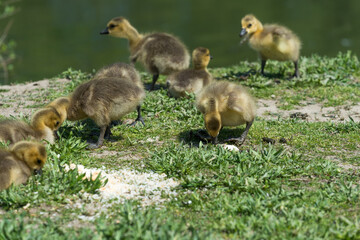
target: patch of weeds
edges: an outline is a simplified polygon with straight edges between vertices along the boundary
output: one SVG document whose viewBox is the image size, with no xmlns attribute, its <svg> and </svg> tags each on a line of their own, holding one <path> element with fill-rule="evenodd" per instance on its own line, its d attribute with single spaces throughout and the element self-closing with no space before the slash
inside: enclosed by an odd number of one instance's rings
<svg viewBox="0 0 360 240">
<path fill-rule="evenodd" d="M 349 133 L 355 132 L 359 132 L 360 130 L 360 122 L 355 122 L 350 116 L 350 121 L 349 121 L 342 123 L 336 123 L 338 124 L 333 123 L 327 124 L 329 125 L 325 127 L 325 130 L 330 134 Z"/>
<path fill-rule="evenodd" d="M 286 239 L 307 236 L 313 238 L 335 238 L 339 236 L 347 236 L 354 237 L 360 234 L 357 223 L 359 218 L 344 211 L 356 204 L 360 195 L 360 188 L 353 182 L 359 179 L 359 175 L 351 176 L 344 172 L 340 171 L 335 163 L 321 158 L 310 160 L 294 151 L 290 152 L 281 147 L 266 146 L 258 149 L 240 152 L 230 152 L 216 146 L 204 146 L 200 144 L 199 148 L 193 148 L 171 145 L 154 153 L 147 163 L 149 168 L 160 173 L 165 173 L 169 177 L 175 177 L 181 180 L 181 186 L 178 190 L 184 193 L 179 194 L 169 203 L 169 207 L 180 216 L 188 219 L 188 224 L 194 228 L 205 231 L 209 229 L 230 238 L 241 238 L 266 239 L 272 237 Z M 309 181 L 301 181 L 306 177 Z"/>
</svg>

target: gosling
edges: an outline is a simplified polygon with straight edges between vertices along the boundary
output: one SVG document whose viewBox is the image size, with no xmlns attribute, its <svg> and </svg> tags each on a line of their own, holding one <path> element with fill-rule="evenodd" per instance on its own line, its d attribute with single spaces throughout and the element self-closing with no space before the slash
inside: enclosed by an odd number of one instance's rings
<svg viewBox="0 0 360 240">
<path fill-rule="evenodd" d="M 24 141 L 20 141 L 15 144 L 10 150 L 0 149 L 0 191 L 8 188 L 12 185 L 18 185 L 26 183 L 28 179 L 32 174 L 42 174 L 42 169 L 46 161 L 47 157 L 46 151 L 44 145 L 34 142 Z"/>
<path fill-rule="evenodd" d="M 290 30 L 286 27 L 274 24 L 264 25 L 253 15 L 249 14 L 242 18 L 242 28 L 240 34 L 241 37 L 245 36 L 249 39 L 249 43 L 250 47 L 259 52 L 261 60 L 261 74 L 264 75 L 264 70 L 267 60 L 270 59 L 281 61 L 293 61 L 295 69 L 293 77 L 299 77 L 299 68 L 298 63 L 300 52 L 301 47 L 301 43 L 298 37 Z"/>
<path fill-rule="evenodd" d="M 116 17 L 109 21 L 105 30 L 99 34 L 108 34 L 115 37 L 129 39 L 130 57 L 131 64 L 134 64 L 138 61 L 142 63 L 149 73 L 153 74 L 152 84 L 150 90 L 154 90 L 155 84 L 160 74 L 167 75 L 182 70 L 187 69 L 190 61 L 190 57 L 187 49 L 181 41 L 172 35 L 165 33 L 154 33 L 142 35 L 130 24 L 128 20 L 122 17 Z"/>
<path fill-rule="evenodd" d="M 103 145 L 104 137 L 109 137 L 111 134 L 110 125 L 111 121 L 118 120 L 127 114 L 137 109 L 138 116 L 133 125 L 135 125 L 139 120 L 144 125 L 145 125 L 140 112 L 140 106 L 145 96 L 144 88 L 140 80 L 135 80 L 122 77 L 102 77 L 98 78 L 95 78 L 78 86 L 70 97 L 70 104 L 67 113 L 67 119 L 73 121 L 88 118 L 92 119 L 100 128 L 100 134 L 96 144 L 90 144 L 88 148 L 97 148 Z"/>
<path fill-rule="evenodd" d="M 60 126 L 66 120 L 67 116 L 67 110 L 70 104 L 70 100 L 69 97 L 60 97 L 49 103 L 46 107 L 49 108 L 53 108 L 59 113 L 60 119 Z"/>
<path fill-rule="evenodd" d="M 208 72 L 207 67 L 212 57 L 208 48 L 199 47 L 194 50 L 192 54 L 193 64 L 193 69 L 188 69 L 180 71 L 169 76 L 167 80 L 167 84 L 170 95 L 176 98 L 188 96 L 188 93 L 193 93 L 197 94 L 202 88 L 206 86 L 212 81 L 212 75 Z"/>
<path fill-rule="evenodd" d="M 196 105 L 198 110 L 202 113 L 204 117 L 206 130 L 208 132 L 213 143 L 216 144 L 219 133 L 223 126 L 237 126 L 242 124 L 246 124 L 246 128 L 240 137 L 228 139 L 224 141 L 236 141 L 240 146 L 244 142 L 250 128 L 255 118 L 256 112 L 256 104 L 254 99 L 247 91 L 244 87 L 227 81 L 220 81 L 218 82 L 213 82 L 204 88 L 198 95 L 196 99 Z"/>
<path fill-rule="evenodd" d="M 54 143 L 55 137 L 55 132 L 60 126 L 61 118 L 58 112 L 54 108 L 50 107 L 41 109 L 33 114 L 30 125 L 22 121 L 8 119 L 0 122 L 0 141 L 10 142 L 10 146 L 11 145 L 22 140 L 30 139 L 39 140 L 45 140 L 52 144 Z"/>
</svg>

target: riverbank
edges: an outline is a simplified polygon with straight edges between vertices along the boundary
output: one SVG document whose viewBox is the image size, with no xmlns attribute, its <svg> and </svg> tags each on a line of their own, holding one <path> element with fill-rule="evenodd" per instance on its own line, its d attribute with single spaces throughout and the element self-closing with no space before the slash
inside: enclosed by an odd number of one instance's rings
<svg viewBox="0 0 360 240">
<path fill-rule="evenodd" d="M 113 127 L 113 135 L 102 148 L 90 151 L 85 149 L 87 141 L 96 141 L 99 130 L 91 121 L 67 122 L 60 129 L 60 139 L 53 145 L 47 147 L 49 158 L 42 177 L 33 177 L 26 186 L 15 187 L 0 193 L 0 238 L 23 238 L 27 236 L 56 239 L 87 238 L 104 239 L 108 237 L 177 239 L 208 238 L 266 239 L 273 238 L 285 239 L 314 238 L 327 239 L 360 237 L 359 225 L 360 169 L 360 122 L 360 65 L 357 57 L 347 53 L 341 53 L 335 58 L 315 56 L 300 59 L 300 79 L 289 79 L 293 64 L 270 61 L 265 69 L 267 76 L 261 76 L 257 71 L 260 67 L 257 62 L 245 62 L 229 68 L 213 68 L 209 70 L 217 80 L 224 79 L 246 85 L 258 101 L 258 115 L 244 144 L 231 151 L 224 149 L 222 145 L 215 146 L 199 142 L 192 132 L 205 128 L 202 117 L 194 105 L 194 98 L 177 100 L 168 97 L 165 87 L 165 76 L 159 79 L 156 91 L 148 92 L 142 107 L 145 126 L 130 127 L 122 124 Z M 91 78 L 91 74 L 69 69 L 54 78 L 21 85 L 0 86 L 1 118 L 13 116 L 28 121 L 33 111 L 56 98 L 71 93 L 76 86 Z M 235 128 L 223 128 L 218 140 L 240 134 L 245 126 Z M 103 195 L 104 188 L 110 190 L 113 183 L 121 187 L 121 191 L 115 187 L 114 194 Z M 151 81 L 151 76 L 146 73 L 140 73 L 147 87 Z M 124 121 L 128 122 L 136 118 L 135 112 L 128 115 Z M 82 165 L 77 169 L 64 168 L 71 164 Z M 274 140 L 273 145 L 263 141 L 264 137 Z M 96 174 L 91 176 L 87 170 Z"/>
</svg>

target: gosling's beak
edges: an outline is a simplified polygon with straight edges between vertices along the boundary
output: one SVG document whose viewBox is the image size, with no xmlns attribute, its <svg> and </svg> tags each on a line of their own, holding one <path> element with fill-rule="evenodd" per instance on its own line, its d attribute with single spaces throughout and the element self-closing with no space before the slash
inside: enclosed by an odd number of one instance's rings
<svg viewBox="0 0 360 240">
<path fill-rule="evenodd" d="M 211 137 L 211 140 L 212 144 L 216 145 L 218 143 L 217 136 L 215 137 Z"/>
<path fill-rule="evenodd" d="M 42 175 L 42 171 L 43 172 L 41 168 L 39 169 L 35 169 L 34 172 L 35 175 Z"/>
<path fill-rule="evenodd" d="M 54 135 L 55 139 L 59 139 L 59 136 L 56 129 L 54 132 Z"/>
<path fill-rule="evenodd" d="M 210 59 L 213 59 L 213 57 L 214 56 L 210 55 Z"/>
<path fill-rule="evenodd" d="M 240 37 L 241 37 L 247 34 L 247 32 L 245 28 L 242 28 L 240 34 L 239 33 Z"/>
<path fill-rule="evenodd" d="M 109 34 L 108 28 L 107 28 L 101 32 L 100 33 L 101 35 L 108 34 Z"/>
</svg>

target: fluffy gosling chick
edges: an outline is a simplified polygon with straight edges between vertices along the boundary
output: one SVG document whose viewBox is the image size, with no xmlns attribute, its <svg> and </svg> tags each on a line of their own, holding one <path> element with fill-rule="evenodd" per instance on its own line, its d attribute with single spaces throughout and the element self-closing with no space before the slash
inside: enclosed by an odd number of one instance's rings
<svg viewBox="0 0 360 240">
<path fill-rule="evenodd" d="M 55 138 L 54 133 L 60 126 L 61 118 L 58 112 L 53 108 L 42 108 L 33 114 L 30 125 L 22 121 L 8 119 L 0 122 L 0 141 L 9 142 L 13 144 L 22 140 L 29 139 L 41 140 L 43 139 L 47 141 L 52 144 Z"/>
<path fill-rule="evenodd" d="M 196 105 L 199 111 L 204 115 L 205 125 L 207 131 L 211 137 L 214 144 L 216 144 L 218 135 L 223 126 L 237 126 L 242 124 L 246 124 L 246 128 L 240 137 L 227 139 L 226 141 L 236 141 L 240 144 L 243 143 L 254 120 L 256 113 L 256 103 L 252 96 L 248 93 L 244 87 L 227 81 L 220 81 L 218 82 L 213 82 L 200 91 L 196 99 Z"/>
<path fill-rule="evenodd" d="M 17 185 L 26 183 L 28 179 L 33 173 L 38 174 L 42 174 L 42 168 L 46 161 L 47 156 L 45 148 L 42 144 L 34 142 L 24 141 L 20 141 L 13 146 L 10 150 L 0 149 L 0 191 L 9 188 L 12 184 Z"/>
<path fill-rule="evenodd" d="M 170 95 L 176 98 L 181 97 L 186 97 L 188 93 L 193 93 L 197 94 L 201 89 L 207 85 L 212 81 L 212 77 L 208 71 L 207 68 L 211 58 L 209 49 L 201 47 L 199 47 L 194 50 L 192 54 L 193 64 L 193 69 L 182 70 L 176 73 L 170 75 L 167 80 L 167 84 Z"/>
<path fill-rule="evenodd" d="M 129 40 L 130 56 L 130 61 L 134 64 L 138 61 L 142 63 L 145 67 L 153 76 L 151 90 L 153 90 L 156 82 L 160 74 L 168 75 L 175 72 L 188 68 L 190 59 L 188 51 L 183 43 L 175 37 L 166 33 L 139 34 L 137 30 L 130 24 L 128 20 L 122 17 L 116 17 L 109 21 L 105 30 L 99 34 L 108 34 L 115 37 L 124 38 Z"/>
<path fill-rule="evenodd" d="M 261 22 L 253 15 L 249 14 L 242 18 L 242 28 L 239 36 L 248 36 L 249 42 L 250 47 L 259 52 L 261 59 L 261 74 L 265 75 L 264 74 L 264 70 L 267 60 L 270 59 L 281 61 L 293 61 L 295 69 L 293 77 L 299 77 L 298 62 L 300 52 L 301 44 L 300 40 L 292 31 L 287 28 L 283 26 L 273 24 L 265 25 L 263 26 Z"/>
<path fill-rule="evenodd" d="M 103 145 L 104 136 L 109 137 L 111 133 L 110 130 L 110 121 L 119 120 L 125 115 L 137 109 L 138 113 L 138 117 L 133 124 L 140 120 L 144 125 L 140 112 L 140 105 L 145 96 L 145 91 L 140 81 L 138 82 L 128 78 L 110 77 L 101 77 L 99 78 L 95 78 L 77 87 L 70 98 L 70 105 L 67 112 L 67 119 L 73 121 L 88 118 L 92 119 L 100 128 L 100 134 L 97 143 L 89 145 L 89 148 L 97 148 Z"/>
</svg>

